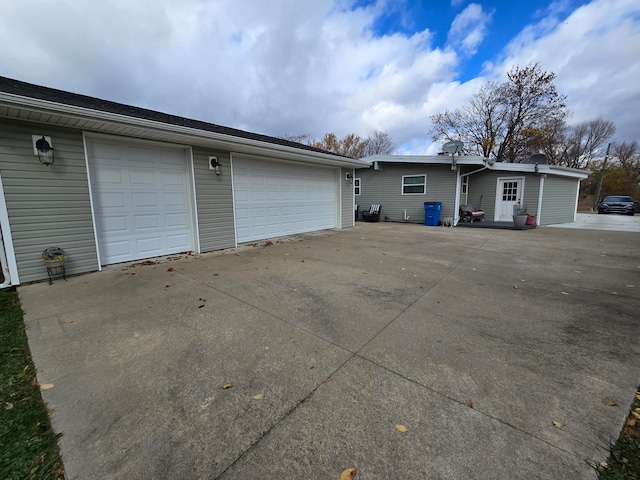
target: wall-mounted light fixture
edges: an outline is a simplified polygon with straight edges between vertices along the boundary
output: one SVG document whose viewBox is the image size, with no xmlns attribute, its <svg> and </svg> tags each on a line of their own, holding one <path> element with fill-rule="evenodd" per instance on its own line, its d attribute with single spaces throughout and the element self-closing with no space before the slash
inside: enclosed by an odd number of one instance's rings
<svg viewBox="0 0 640 480">
<path fill-rule="evenodd" d="M 353 184 L 353 177 L 352 173 L 348 172 L 347 171 L 345 178 L 345 180 L 349 182 L 351 184 Z"/>
<path fill-rule="evenodd" d="M 54 149 L 52 148 L 51 141 L 50 137 L 32 135 L 32 139 L 34 147 L 34 152 L 38 157 L 39 161 L 43 164 L 47 166 L 54 164 Z"/>
<path fill-rule="evenodd" d="M 214 172 L 217 176 L 221 175 L 222 172 L 221 168 L 221 164 L 216 156 L 210 156 L 209 159 L 209 169 L 214 171 Z"/>
</svg>

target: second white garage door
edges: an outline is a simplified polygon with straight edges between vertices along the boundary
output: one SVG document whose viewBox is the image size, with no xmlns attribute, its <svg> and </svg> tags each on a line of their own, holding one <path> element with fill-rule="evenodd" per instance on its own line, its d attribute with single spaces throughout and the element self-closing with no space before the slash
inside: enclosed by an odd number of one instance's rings
<svg viewBox="0 0 640 480">
<path fill-rule="evenodd" d="M 187 160 L 183 149 L 117 141 L 90 139 L 89 144 L 89 162 L 96 231 L 100 253 L 100 263 L 104 265 L 153 257 L 193 250 L 193 226 Z"/>
<path fill-rule="evenodd" d="M 338 207 L 338 169 L 306 166 L 255 159 L 238 158 L 233 157 L 233 166 L 234 205 L 235 209 L 237 242 L 239 243 L 293 234 L 333 228 L 337 227 Z"/>
</svg>

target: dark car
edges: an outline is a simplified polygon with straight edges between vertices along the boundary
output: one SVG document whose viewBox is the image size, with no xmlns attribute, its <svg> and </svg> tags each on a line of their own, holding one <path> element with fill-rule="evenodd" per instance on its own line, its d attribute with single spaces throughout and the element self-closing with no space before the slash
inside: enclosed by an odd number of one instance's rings
<svg viewBox="0 0 640 480">
<path fill-rule="evenodd" d="M 598 214 L 618 213 L 633 216 L 635 212 L 635 204 L 633 199 L 628 196 L 606 196 L 598 207 Z"/>
</svg>

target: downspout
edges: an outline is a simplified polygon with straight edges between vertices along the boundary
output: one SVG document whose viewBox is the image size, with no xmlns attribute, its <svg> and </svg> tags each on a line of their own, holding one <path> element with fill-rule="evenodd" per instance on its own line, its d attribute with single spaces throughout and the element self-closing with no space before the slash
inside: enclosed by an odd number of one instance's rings
<svg viewBox="0 0 640 480">
<path fill-rule="evenodd" d="M 538 202 L 537 207 L 536 226 L 540 226 L 541 218 L 541 213 L 543 196 L 544 184 L 545 179 L 547 175 L 545 174 L 541 174 L 540 177 Z"/>
<path fill-rule="evenodd" d="M 458 226 L 459 220 L 460 197 L 461 179 L 460 168 L 458 165 L 456 168 L 456 184 L 454 204 L 454 226 Z"/>
</svg>

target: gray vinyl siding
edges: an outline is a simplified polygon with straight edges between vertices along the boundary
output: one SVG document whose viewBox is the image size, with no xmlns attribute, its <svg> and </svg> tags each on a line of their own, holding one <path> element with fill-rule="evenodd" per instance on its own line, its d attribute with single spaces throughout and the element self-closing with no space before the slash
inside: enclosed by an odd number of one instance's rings
<svg viewBox="0 0 640 480">
<path fill-rule="evenodd" d="M 527 213 L 532 214 L 537 214 L 537 208 L 539 188 L 539 177 L 535 175 L 517 172 L 497 171 L 490 171 L 487 170 L 470 175 L 469 181 L 467 203 L 485 211 L 485 220 L 490 221 L 494 221 L 495 217 L 495 208 L 497 188 L 499 178 L 524 178 L 524 190 L 522 198 L 522 205 L 527 208 Z M 461 195 L 460 203 L 465 204 L 465 195 Z"/>
<path fill-rule="evenodd" d="M 575 218 L 577 193 L 579 186 L 579 181 L 574 178 L 567 178 L 550 175 L 545 179 L 543 192 L 542 211 L 540 217 L 540 221 L 542 225 L 573 222 Z"/>
<path fill-rule="evenodd" d="M 382 163 L 382 171 L 376 171 L 372 168 L 356 170 L 356 178 L 361 178 L 361 194 L 355 197 L 360 210 L 368 210 L 371 204 L 382 204 L 381 219 L 387 218 L 391 221 L 404 221 L 404 212 L 406 208 L 410 223 L 424 223 L 424 202 L 442 202 L 441 219 L 447 217 L 453 217 L 456 186 L 456 173 L 447 165 L 436 165 L 393 163 Z M 402 195 L 402 177 L 407 175 L 426 175 L 426 193 L 415 195 Z"/>
<path fill-rule="evenodd" d="M 195 183 L 200 249 L 205 252 L 235 247 L 234 207 L 233 202 L 231 165 L 229 152 L 217 151 L 193 147 L 192 152 Z M 216 155 L 222 165 L 222 173 L 218 177 L 209 168 L 209 158 Z"/>
<path fill-rule="evenodd" d="M 341 213 L 340 211 L 341 224 L 341 228 L 354 227 L 354 196 L 353 183 L 346 182 L 346 174 L 349 173 L 353 174 L 355 170 L 342 168 L 340 172 L 340 179 L 339 177 L 341 197 L 340 202 Z"/>
<path fill-rule="evenodd" d="M 48 247 L 56 246 L 64 249 L 68 257 L 65 266 L 67 275 L 98 270 L 98 265 L 91 210 L 82 134 L 79 130 L 63 129 L 36 124 L 11 122 L 2 120 L 0 124 L 0 169 L 18 270 L 21 283 L 40 280 L 47 278 L 46 268 L 41 258 L 41 251 Z M 32 134 L 50 136 L 55 154 L 55 163 L 48 167 L 40 164 L 33 152 Z"/>
</svg>

